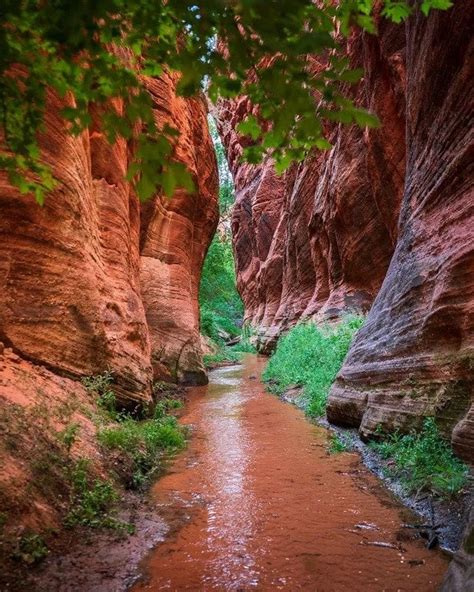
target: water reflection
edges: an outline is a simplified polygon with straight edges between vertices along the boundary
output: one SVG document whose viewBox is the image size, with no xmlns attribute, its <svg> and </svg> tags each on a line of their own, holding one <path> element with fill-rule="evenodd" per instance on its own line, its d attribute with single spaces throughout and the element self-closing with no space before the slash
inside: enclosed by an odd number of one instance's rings
<svg viewBox="0 0 474 592">
<path fill-rule="evenodd" d="M 408 520 L 400 515 L 400 507 L 361 465 L 356 454 L 329 455 L 326 450 L 327 431 L 309 424 L 301 412 L 265 392 L 260 382 L 248 377 L 260 374 L 264 361 L 251 355 L 241 367 L 228 367 L 213 371 L 210 385 L 192 390 L 183 421 L 192 426 L 193 434 L 188 449 L 176 459 L 167 475 L 157 482 L 153 490 L 157 510 L 171 524 L 168 539 L 153 551 L 146 562 L 144 580 L 135 586 L 134 592 L 166 590 L 200 592 L 262 590 L 337 592 L 347 590 L 368 592 L 397 591 L 432 592 L 440 582 L 446 569 L 445 559 L 440 554 L 426 550 L 422 543 L 400 532 L 400 525 Z"/>
<path fill-rule="evenodd" d="M 213 558 L 203 579 L 205 585 L 217 586 L 226 584 L 228 590 L 238 589 L 244 586 L 256 586 L 258 582 L 258 574 L 255 568 L 255 561 L 248 547 L 249 540 L 254 536 L 257 507 L 250 476 L 247 469 L 250 456 L 250 437 L 241 416 L 242 408 L 249 394 L 242 386 L 241 371 L 231 368 L 224 368 L 215 371 L 212 382 L 216 385 L 224 385 L 226 389 L 225 399 L 220 396 L 220 389 L 213 389 L 210 398 L 206 400 L 203 406 L 203 414 L 208 437 L 203 461 L 207 468 L 207 487 L 211 499 L 207 512 L 207 543 L 210 554 Z"/>
</svg>

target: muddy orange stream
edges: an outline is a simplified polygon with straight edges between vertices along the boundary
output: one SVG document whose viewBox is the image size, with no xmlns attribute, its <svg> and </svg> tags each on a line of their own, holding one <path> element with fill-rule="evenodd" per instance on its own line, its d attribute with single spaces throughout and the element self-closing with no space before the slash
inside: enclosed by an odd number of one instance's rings
<svg viewBox="0 0 474 592">
<path fill-rule="evenodd" d="M 210 386 L 192 390 L 184 422 L 191 425 L 193 435 L 188 449 L 174 461 L 169 473 L 155 485 L 153 492 L 159 511 L 172 520 L 173 528 L 168 538 L 154 550 L 145 562 L 143 579 L 133 588 L 134 592 L 149 590 L 236 591 L 259 590 L 364 591 L 435 591 L 448 566 L 441 552 L 428 551 L 420 540 L 413 539 L 413 531 L 401 525 L 414 520 L 364 468 L 355 454 L 328 455 L 327 449 L 327 431 L 309 423 L 302 412 L 266 393 L 259 379 L 264 360 L 249 355 L 243 366 L 219 368 L 212 373 Z"/>
</svg>

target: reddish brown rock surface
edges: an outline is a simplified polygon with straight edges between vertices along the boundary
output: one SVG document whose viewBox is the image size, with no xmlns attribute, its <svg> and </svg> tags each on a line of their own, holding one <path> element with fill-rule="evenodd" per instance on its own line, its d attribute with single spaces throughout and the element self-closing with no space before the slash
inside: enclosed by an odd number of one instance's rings
<svg viewBox="0 0 474 592">
<path fill-rule="evenodd" d="M 280 178 L 275 175 L 270 159 L 256 167 L 239 162 L 243 141 L 235 132 L 236 125 L 252 109 L 245 98 L 219 105 L 220 131 L 225 144 L 237 191 L 233 225 L 239 288 L 246 307 L 246 319 L 256 328 L 262 350 L 270 350 L 279 334 L 301 318 L 335 318 L 345 310 L 370 311 L 330 395 L 327 417 L 335 423 L 359 427 L 365 438 L 373 435 L 378 423 L 389 430 L 420 425 L 423 415 L 437 415 L 461 457 L 474 461 L 472 410 L 467 414 L 473 399 L 474 293 L 474 210 L 472 155 L 472 86 L 469 82 L 468 62 L 472 8 L 459 4 L 448 12 L 433 11 L 428 18 L 416 16 L 405 27 L 381 23 L 379 37 L 355 36 L 348 42 L 348 52 L 354 65 L 363 65 L 366 74 L 355 91 L 356 102 L 377 112 L 383 126 L 378 130 L 365 131 L 339 126 L 330 132 L 333 150 L 310 158 Z"/>
<path fill-rule="evenodd" d="M 246 99 L 220 103 L 218 111 L 219 124 L 236 187 L 236 203 L 233 216 L 234 245 L 238 274 L 238 286 L 246 307 L 246 318 L 258 331 L 263 350 L 271 349 L 280 333 L 302 317 L 335 318 L 344 310 L 367 311 L 381 285 L 396 242 L 398 209 L 402 194 L 405 150 L 404 141 L 404 37 L 402 31 L 392 25 L 381 29 L 380 38 L 355 36 L 348 45 L 354 66 L 364 65 L 366 76 L 354 92 L 357 103 L 377 112 L 383 124 L 382 129 L 368 131 L 353 127 L 335 127 L 329 134 L 334 147 L 330 152 L 317 154 L 279 178 L 275 173 L 271 159 L 256 167 L 241 163 L 242 139 L 235 131 L 236 125 L 252 109 Z"/>
<path fill-rule="evenodd" d="M 433 13 L 429 19 L 413 18 L 407 26 L 407 170 L 397 246 L 384 282 L 365 324 L 356 339 L 329 398 L 328 417 L 331 421 L 359 427 L 363 436 L 370 437 L 379 425 L 388 430 L 418 426 L 425 415 L 435 415 L 452 437 L 453 446 L 460 456 L 474 463 L 474 437 L 472 413 L 468 414 L 474 395 L 474 188 L 472 105 L 473 96 L 468 58 L 473 9 L 458 5 L 447 13 Z"/>
<path fill-rule="evenodd" d="M 164 78 L 149 84 L 156 106 L 157 118 L 170 120 L 182 132 L 176 154 L 195 174 L 199 170 L 197 194 L 191 196 L 179 192 L 171 201 L 157 195 L 149 205 L 150 212 L 141 213 L 138 198 L 124 178 L 130 159 L 130 147 L 120 139 L 112 148 L 106 143 L 97 124 L 77 138 L 70 137 L 58 115 L 60 104 L 54 96 L 50 97 L 42 143 L 43 154 L 60 183 L 41 209 L 28 197 L 21 196 L 8 183 L 5 176 L 0 177 L 0 340 L 26 359 L 74 377 L 100 373 L 109 368 L 115 374 L 117 398 L 126 406 L 150 400 L 152 378 L 175 378 L 184 380 L 195 375 L 204 380 L 199 348 L 197 291 L 203 256 L 211 239 L 217 217 L 217 177 L 215 159 L 207 129 L 206 112 L 202 100 L 178 100 L 174 93 L 174 81 Z M 93 113 L 95 122 L 100 120 L 98 113 Z M 112 108 L 121 109 L 117 102 Z"/>
<path fill-rule="evenodd" d="M 217 226 L 218 218 L 217 194 L 218 188 L 217 167 L 211 139 L 209 135 L 204 104 L 200 99 L 184 99 L 177 97 L 174 92 L 175 79 L 165 74 L 161 79 L 148 81 L 147 87 L 154 100 L 156 120 L 162 125 L 165 121 L 173 125 L 181 131 L 176 153 L 177 158 L 187 166 L 197 185 L 197 192 L 191 195 L 179 189 L 171 200 L 160 196 L 142 205 L 141 248 L 141 284 L 152 348 L 152 360 L 155 376 L 162 376 L 162 368 L 167 367 L 170 377 L 189 384 L 201 384 L 207 382 L 202 356 L 200 343 L 198 298 L 200 274 L 207 248 Z"/>
</svg>

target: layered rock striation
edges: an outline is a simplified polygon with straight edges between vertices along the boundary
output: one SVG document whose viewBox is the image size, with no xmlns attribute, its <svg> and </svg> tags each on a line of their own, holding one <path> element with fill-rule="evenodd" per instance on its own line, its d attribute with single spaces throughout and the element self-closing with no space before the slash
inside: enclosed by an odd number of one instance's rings
<svg viewBox="0 0 474 592">
<path fill-rule="evenodd" d="M 236 124 L 254 110 L 245 97 L 218 105 L 219 126 L 237 189 L 233 226 L 239 289 L 246 307 L 246 319 L 256 330 L 262 351 L 270 351 L 279 335 L 300 319 L 334 319 L 347 311 L 368 312 L 367 321 L 357 337 L 329 397 L 328 418 L 335 423 L 360 428 L 363 437 L 372 437 L 380 424 L 385 430 L 417 428 L 425 415 L 436 415 L 460 456 L 474 462 L 473 382 L 474 322 L 474 232 L 472 87 L 469 83 L 469 57 L 472 53 L 472 7 L 457 5 L 448 11 L 433 11 L 427 19 L 419 13 L 401 27 L 380 21 L 378 37 L 357 33 L 348 41 L 347 50 L 353 66 L 363 66 L 366 75 L 353 92 L 356 103 L 377 113 L 382 124 L 377 131 L 338 126 L 328 131 L 333 147 L 329 152 L 316 154 L 277 178 L 270 158 L 256 167 L 240 162 L 244 141 L 236 131 Z"/>
<path fill-rule="evenodd" d="M 203 99 L 180 99 L 175 96 L 175 80 L 165 75 L 160 80 L 148 80 L 158 122 L 171 122 L 181 133 L 175 157 L 188 165 L 196 180 L 197 190 L 192 196 L 180 191 L 172 200 L 158 194 L 142 209 L 130 183 L 123 179 L 132 156 L 133 144 L 120 139 L 110 147 L 100 130 L 100 113 L 92 110 L 93 126 L 76 138 L 69 135 L 59 114 L 63 105 L 56 96 L 50 95 L 41 146 L 44 159 L 52 168 L 59 183 L 42 208 L 14 189 L 4 176 L 0 176 L 0 340 L 22 357 L 59 373 L 75 377 L 97 374 L 109 369 L 114 373 L 116 394 L 123 405 L 130 406 L 150 401 L 152 379 L 205 381 L 205 373 L 200 357 L 199 322 L 197 292 L 203 258 L 217 223 L 217 172 L 214 154 L 207 128 L 206 109 Z M 117 100 L 108 108 L 120 110 L 124 106 Z"/>
<path fill-rule="evenodd" d="M 257 329 L 262 350 L 269 351 L 280 333 L 302 318 L 337 318 L 345 310 L 368 311 L 382 282 L 397 240 L 397 219 L 402 195 L 405 164 L 404 126 L 405 100 L 404 37 L 402 31 L 393 26 L 381 27 L 380 37 L 354 35 L 347 46 L 353 67 L 364 67 L 366 75 L 353 92 L 356 103 L 377 112 L 382 122 L 381 130 L 365 130 L 355 127 L 334 126 L 328 133 L 334 148 L 328 152 L 313 155 L 281 176 L 276 175 L 271 157 L 256 167 L 240 161 L 245 141 L 236 131 L 236 126 L 252 109 L 246 98 L 220 102 L 217 113 L 221 135 L 226 149 L 236 188 L 236 202 L 232 220 L 239 290 L 246 306 L 246 320 Z M 321 69 L 325 65 L 314 61 L 312 68 Z"/>
<path fill-rule="evenodd" d="M 424 416 L 435 415 L 447 434 L 452 434 L 452 445 L 461 457 L 474 463 L 474 426 L 471 407 L 474 399 L 474 179 L 472 108 L 474 94 L 469 83 L 472 73 L 469 58 L 472 53 L 471 29 L 474 10 L 458 4 L 447 13 L 434 12 L 428 19 L 416 16 L 407 23 L 407 166 L 397 245 L 383 284 L 364 326 L 358 334 L 329 398 L 328 417 L 331 421 L 359 427 L 363 437 L 371 437 L 379 426 L 388 431 L 418 427 Z"/>
<path fill-rule="evenodd" d="M 208 382 L 202 362 L 198 299 L 200 275 L 206 252 L 217 227 L 218 217 L 217 195 L 218 191 L 217 166 L 202 99 L 185 99 L 175 96 L 176 76 L 164 74 L 160 79 L 147 80 L 147 87 L 153 99 L 155 115 L 158 125 L 169 123 L 181 131 L 176 150 L 176 158 L 185 164 L 194 179 L 197 191 L 191 194 L 179 189 L 171 199 L 157 197 L 142 205 L 140 249 L 141 257 L 141 286 L 152 349 L 152 364 L 155 377 L 163 376 L 163 367 L 171 379 L 191 384 L 202 384 Z"/>
</svg>

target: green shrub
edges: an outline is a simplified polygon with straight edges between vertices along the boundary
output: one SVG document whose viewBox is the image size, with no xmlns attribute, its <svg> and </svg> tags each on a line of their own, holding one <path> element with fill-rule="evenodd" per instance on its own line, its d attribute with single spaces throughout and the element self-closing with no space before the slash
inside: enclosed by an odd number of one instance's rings
<svg viewBox="0 0 474 592">
<path fill-rule="evenodd" d="M 83 378 L 81 382 L 88 392 L 96 397 L 98 406 L 105 410 L 112 416 L 114 416 L 116 411 L 116 399 L 115 394 L 111 387 L 113 380 L 113 374 L 110 370 L 98 375 Z"/>
<path fill-rule="evenodd" d="M 426 491 L 440 497 L 450 497 L 459 493 L 467 483 L 468 475 L 468 468 L 458 459 L 454 455 L 449 445 L 441 437 L 434 418 L 426 418 L 421 431 L 403 435 L 397 432 L 388 436 L 380 442 L 373 442 L 369 445 L 385 459 L 391 459 L 394 463 L 394 467 L 386 469 L 388 473 L 400 479 L 408 493 Z"/>
<path fill-rule="evenodd" d="M 181 400 L 165 397 L 157 402 L 154 412 L 154 419 L 161 419 L 165 417 L 170 411 L 179 409 L 183 407 L 183 403 Z"/>
<path fill-rule="evenodd" d="M 243 314 L 243 305 L 236 288 L 236 283 L 231 238 L 216 234 L 209 248 L 205 261 L 202 273 L 199 298 L 200 306 L 200 320 L 201 332 L 217 343 L 224 343 L 222 336 L 224 332 L 232 338 L 240 334 L 240 325 Z"/>
<path fill-rule="evenodd" d="M 47 546 L 41 536 L 35 533 L 30 533 L 22 536 L 18 541 L 17 547 L 13 554 L 13 558 L 29 565 L 37 564 L 43 560 L 48 555 L 49 551 Z"/>
<path fill-rule="evenodd" d="M 113 381 L 113 373 L 110 371 L 106 371 L 101 374 L 96 375 L 83 378 L 81 382 L 88 392 L 92 394 L 102 395 L 110 390 L 110 387 Z"/>
<path fill-rule="evenodd" d="M 69 527 L 79 525 L 93 527 L 112 527 L 123 526 L 123 524 L 114 519 L 111 514 L 118 500 L 118 496 L 111 482 L 91 477 L 90 462 L 88 459 L 79 459 L 70 470 L 71 492 L 71 506 L 68 514 L 65 519 L 65 525 Z"/>
<path fill-rule="evenodd" d="M 155 470 L 159 467 L 161 451 L 174 451 L 185 447 L 184 429 L 179 426 L 175 417 L 165 415 L 153 419 L 138 421 L 130 417 L 124 419 L 117 425 L 102 427 L 97 434 L 98 441 L 106 448 L 119 451 L 128 459 L 130 466 L 130 475 L 126 476 L 127 486 L 134 488 L 140 487 Z"/>
<path fill-rule="evenodd" d="M 318 326 L 312 322 L 298 324 L 287 333 L 279 339 L 277 346 L 267 365 L 263 374 L 264 380 L 269 382 L 271 391 L 281 395 L 288 387 L 296 385 L 301 386 L 308 401 L 307 412 L 310 416 L 319 416 L 324 415 L 329 389 L 342 365 L 353 338 L 358 329 L 362 326 L 364 318 L 357 316 L 347 316 L 336 325 Z"/>
<path fill-rule="evenodd" d="M 232 179 L 228 167 L 224 149 L 220 140 L 214 121 L 210 117 L 209 124 L 217 159 L 219 172 L 219 205 L 221 220 L 224 220 L 223 227 L 214 237 L 207 253 L 202 271 L 199 296 L 200 310 L 200 323 L 201 333 L 207 336 L 218 345 L 223 345 L 225 340 L 221 335 L 226 334 L 233 338 L 240 334 L 240 328 L 243 315 L 243 305 L 236 288 L 236 279 L 229 219 L 234 200 L 234 192 Z"/>
</svg>

